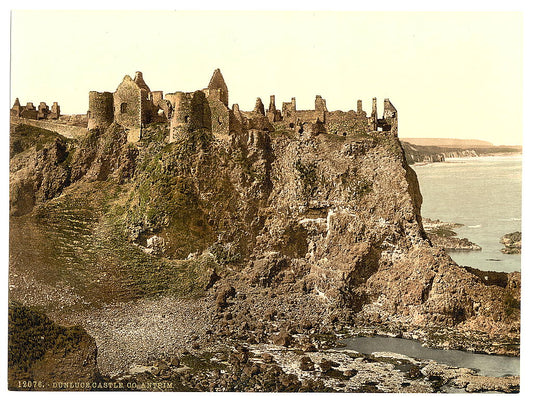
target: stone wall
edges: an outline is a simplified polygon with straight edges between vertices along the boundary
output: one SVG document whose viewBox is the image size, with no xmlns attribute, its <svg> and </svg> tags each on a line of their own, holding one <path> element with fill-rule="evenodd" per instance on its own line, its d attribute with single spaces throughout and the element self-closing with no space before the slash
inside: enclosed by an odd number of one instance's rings
<svg viewBox="0 0 533 404">
<path fill-rule="evenodd" d="M 206 90 L 207 90 L 206 95 L 210 98 L 214 98 L 220 101 L 228 108 L 228 89 L 226 84 L 221 73 L 220 69 L 216 69 L 214 72 Z"/>
<path fill-rule="evenodd" d="M 369 127 L 368 120 L 365 113 L 359 114 L 352 110 L 347 112 L 339 111 L 326 112 L 326 128 L 328 133 L 348 136 L 360 134 L 362 132 L 374 129 Z"/>
<path fill-rule="evenodd" d="M 88 129 L 100 129 L 105 130 L 112 123 L 114 118 L 113 105 L 113 94 L 109 92 L 101 92 L 91 91 L 89 94 L 89 101 L 88 122 Z"/>
<path fill-rule="evenodd" d="M 221 137 L 228 136 L 231 129 L 232 129 L 230 125 L 231 121 L 230 115 L 232 113 L 225 104 L 221 101 L 217 99 L 209 98 L 208 101 L 210 110 L 211 122 L 211 129 L 214 136 Z"/>
<path fill-rule="evenodd" d="M 127 128 L 137 128 L 141 126 L 142 122 L 142 91 L 130 76 L 126 75 L 114 94 L 114 118 L 115 122 Z"/>
<path fill-rule="evenodd" d="M 86 128 L 88 124 L 88 119 L 86 114 L 72 114 L 70 115 L 62 115 L 58 118 L 57 123 L 59 123 L 70 126 L 76 126 Z"/>
<path fill-rule="evenodd" d="M 166 94 L 166 98 L 173 106 L 173 110 L 170 127 L 170 136 L 169 141 L 173 142 L 185 136 L 192 131 L 200 129 L 211 129 L 212 121 L 209 103 L 203 91 L 197 91 L 193 93 L 178 92 L 170 94 Z"/>
<path fill-rule="evenodd" d="M 75 126 L 71 126 L 45 120 L 38 120 L 21 118 L 15 117 L 11 117 L 11 123 L 16 124 L 24 124 L 45 129 L 56 132 L 61 135 L 68 138 L 78 138 L 83 136 L 87 134 L 87 129 L 85 128 Z"/>
<path fill-rule="evenodd" d="M 325 122 L 325 112 L 323 111 L 309 110 L 297 110 L 293 112 L 293 114 L 296 122 L 305 123 L 306 123 L 316 122 L 317 118 L 320 122 Z"/>
</svg>

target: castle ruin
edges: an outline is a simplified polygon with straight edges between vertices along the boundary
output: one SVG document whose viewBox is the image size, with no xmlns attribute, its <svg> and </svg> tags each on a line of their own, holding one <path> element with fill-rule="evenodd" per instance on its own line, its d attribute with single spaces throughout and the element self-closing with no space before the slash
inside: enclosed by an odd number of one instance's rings
<svg viewBox="0 0 533 404">
<path fill-rule="evenodd" d="M 37 109 L 32 102 L 28 102 L 25 106 L 21 106 L 20 102 L 17 97 L 10 112 L 12 117 L 39 120 L 43 120 L 47 119 L 52 120 L 58 120 L 60 116 L 60 107 L 58 103 L 54 101 L 51 108 L 44 102 L 40 102 L 40 103 Z"/>
<path fill-rule="evenodd" d="M 315 99 L 315 108 L 311 110 L 297 110 L 295 97 L 289 102 L 283 102 L 281 109 L 277 109 L 275 96 L 271 94 L 267 110 L 259 97 L 252 111 L 241 111 L 238 104 L 229 105 L 229 91 L 220 70 L 216 68 L 206 88 L 192 92 L 179 91 L 163 95 L 163 91 L 151 91 L 140 71 L 133 77 L 126 75 L 113 93 L 89 91 L 89 108 L 86 116 L 67 119 L 60 115 L 60 108 L 57 102 L 53 103 L 51 109 L 42 101 L 37 108 L 30 102 L 23 108 L 17 98 L 11 110 L 11 118 L 22 118 L 27 122 L 31 120 L 59 120 L 71 125 L 83 125 L 90 130 L 106 130 L 113 122 L 125 128 L 128 134 L 128 141 L 135 142 L 142 140 L 142 131 L 146 125 L 158 122 L 168 122 L 170 126 L 169 142 L 173 142 L 196 130 L 206 130 L 212 132 L 215 137 L 226 138 L 251 130 L 267 131 L 282 130 L 291 130 L 301 134 L 315 135 L 325 133 L 347 136 L 355 136 L 373 131 L 389 132 L 393 137 L 398 135 L 398 122 L 397 111 L 388 98 L 384 100 L 383 116 L 379 119 L 377 109 L 377 98 L 372 98 L 372 110 L 369 116 L 363 109 L 362 100 L 357 100 L 356 110 L 345 111 L 329 111 L 325 100 L 318 94 Z"/>
</svg>

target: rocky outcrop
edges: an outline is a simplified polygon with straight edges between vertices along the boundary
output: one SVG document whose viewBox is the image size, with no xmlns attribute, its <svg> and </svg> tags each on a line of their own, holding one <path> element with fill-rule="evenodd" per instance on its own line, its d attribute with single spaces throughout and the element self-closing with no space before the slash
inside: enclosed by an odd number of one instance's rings
<svg viewBox="0 0 533 404">
<path fill-rule="evenodd" d="M 18 125 L 12 130 L 11 141 L 10 180 L 10 214 L 14 216 L 20 216 L 31 212 L 35 206 L 60 195 L 64 189 L 73 183 L 82 179 L 86 181 L 104 181 L 112 178 L 120 182 L 132 176 L 134 169 L 134 162 L 137 151 L 133 148 L 127 146 L 127 140 L 125 131 L 115 123 L 105 132 L 91 131 L 77 143 L 53 132 L 24 125 Z"/>
<path fill-rule="evenodd" d="M 276 131 L 254 129 L 219 140 L 206 130 L 189 132 L 173 143 L 167 144 L 168 126 L 156 124 L 143 129 L 143 142 L 128 144 L 126 131 L 114 123 L 105 133 L 91 132 L 65 159 L 73 186 L 61 187 L 62 198 L 38 199 L 40 217 L 50 221 L 45 223 L 60 229 L 63 223 L 54 220 L 75 204 L 91 211 L 86 225 L 75 210 L 69 211 L 68 223 L 85 233 L 75 244 L 70 237 L 61 238 L 60 253 L 76 258 L 69 261 L 68 289 L 90 301 L 96 296 L 112 303 L 165 295 L 194 297 L 199 329 L 212 331 L 189 345 L 195 350 L 214 333 L 219 338 L 272 342 L 285 347 L 294 343 L 295 330 L 310 330 L 329 335 L 345 326 L 395 331 L 400 335 L 424 334 L 433 344 L 454 347 L 466 340 L 470 349 L 516 354 L 520 333 L 520 274 L 514 273 L 499 277 L 456 265 L 442 248 L 434 247 L 423 226 L 420 211 L 422 200 L 415 172 L 409 167 L 399 140 L 387 132 L 373 132 L 353 137 L 282 130 Z M 103 325 L 83 319 L 103 340 L 106 370 L 114 369 L 119 354 L 110 348 L 126 334 L 109 332 Z M 187 328 L 180 322 L 181 332 L 167 324 L 166 306 L 158 319 L 142 304 L 143 322 L 156 321 L 169 327 L 158 331 L 154 339 L 167 335 L 174 339 Z M 32 175 L 24 175 L 30 153 L 12 158 L 12 173 L 20 184 Z M 88 270 L 77 262 L 99 262 L 91 268 L 90 283 L 77 283 Z M 136 340 L 128 345 L 132 352 L 140 346 L 151 351 L 159 346 Z M 24 283 L 14 278 L 14 294 L 25 298 Z M 53 241 L 42 236 L 45 252 L 55 251 Z M 24 206 L 22 198 L 12 199 L 13 209 Z M 308 343 L 302 345 L 308 353 L 321 347 Z M 56 307 L 56 316 L 65 309 Z M 159 303 L 145 302 L 151 308 Z M 192 322 L 188 311 L 184 318 Z M 303 367 L 311 369 L 309 360 Z"/>
<path fill-rule="evenodd" d="M 500 239 L 500 243 L 504 244 L 504 248 L 500 251 L 505 254 L 521 254 L 521 231 L 506 234 Z"/>
<path fill-rule="evenodd" d="M 127 134 L 126 130 L 117 124 L 112 124 L 105 131 L 95 130 L 90 131 L 87 135 L 79 140 L 79 145 L 73 154 L 71 163 L 72 169 L 72 182 L 82 179 L 86 181 L 99 181 L 114 180 L 120 183 L 130 178 L 133 174 L 135 167 L 135 160 L 137 153 L 136 148 L 128 147 Z"/>
<path fill-rule="evenodd" d="M 458 238 L 456 232 L 452 229 L 464 226 L 462 224 L 442 222 L 438 220 L 425 219 L 423 221 L 424 228 L 433 246 L 443 248 L 447 251 L 479 251 L 483 248 L 465 238 Z"/>
<path fill-rule="evenodd" d="M 67 139 L 52 132 L 37 129 L 21 125 L 12 132 L 11 139 L 10 184 L 10 214 L 14 216 L 20 216 L 31 212 L 34 206 L 59 195 L 64 188 L 70 184 L 70 170 L 67 159 L 70 153 L 70 149 Z"/>
<path fill-rule="evenodd" d="M 367 287 L 375 299 L 374 303 L 365 308 L 370 319 L 380 317 L 380 322 L 397 322 L 409 328 L 415 327 L 422 328 L 434 326 L 453 327 L 464 332 L 481 332 L 487 334 L 487 339 L 503 338 L 517 341 L 519 337 L 519 317 L 520 283 L 519 273 L 506 274 L 505 287 L 487 282 L 488 276 L 481 271 L 474 273 L 456 265 L 442 249 L 424 247 L 410 251 L 387 270 L 378 272 L 368 280 Z"/>
</svg>

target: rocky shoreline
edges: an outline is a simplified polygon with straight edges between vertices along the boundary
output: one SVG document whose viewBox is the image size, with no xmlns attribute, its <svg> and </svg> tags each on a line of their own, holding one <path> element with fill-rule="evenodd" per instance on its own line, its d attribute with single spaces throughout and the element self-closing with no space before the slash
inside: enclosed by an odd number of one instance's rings
<svg viewBox="0 0 533 404">
<path fill-rule="evenodd" d="M 479 251 L 483 249 L 480 246 L 470 241 L 466 238 L 457 238 L 457 233 L 453 229 L 465 226 L 461 224 L 442 222 L 438 219 L 434 220 L 425 218 L 423 220 L 423 226 L 433 245 L 439 247 L 443 248 L 447 251 Z"/>
<path fill-rule="evenodd" d="M 519 377 L 489 377 L 480 375 L 473 369 L 462 369 L 428 360 L 419 360 L 394 353 L 366 354 L 343 350 L 341 340 L 357 336 L 385 336 L 417 340 L 430 347 L 512 355 L 518 355 L 518 345 L 508 345 L 508 341 L 488 340 L 485 334 L 440 327 L 431 330 L 411 327 L 380 315 L 372 317 L 354 317 L 345 311 L 327 309 L 319 297 L 301 295 L 290 290 L 266 290 L 241 285 L 236 289 L 221 286 L 209 291 L 203 299 L 179 299 L 166 296 L 67 312 L 52 313 L 51 318 L 65 326 L 80 325 L 93 337 L 97 352 L 98 384 L 90 390 L 205 391 L 332 391 L 355 392 L 444 392 L 458 390 L 472 392 L 492 391 L 516 393 L 519 389 Z"/>
<path fill-rule="evenodd" d="M 311 321 L 286 316 L 275 310 L 267 311 L 263 319 L 245 321 L 240 306 L 249 299 L 242 299 L 242 292 L 227 298 L 227 308 L 220 312 L 211 298 L 195 302 L 165 298 L 136 303 L 137 308 L 130 304 L 120 307 L 108 307 L 96 312 L 86 312 L 84 317 L 69 318 L 76 323 L 84 323 L 98 346 L 97 365 L 99 375 L 78 390 L 132 391 L 186 391 L 371 392 L 406 393 L 461 392 L 497 392 L 514 393 L 519 391 L 520 376 L 489 377 L 478 374 L 476 370 L 451 366 L 431 360 L 421 360 L 391 352 L 366 354 L 344 349 L 340 340 L 358 335 L 379 335 L 437 342 L 428 335 L 419 334 L 419 330 L 388 332 L 375 327 L 353 327 L 334 314 L 318 329 Z M 458 341 L 451 332 L 448 341 L 441 328 L 442 348 L 458 348 L 450 343 Z M 94 320 L 104 315 L 113 315 L 112 320 L 102 323 Z M 63 376 L 63 386 L 75 386 L 74 381 Z M 212 322 L 217 318 L 229 319 L 224 322 Z M 62 390 L 44 388 L 41 390 Z"/>
<path fill-rule="evenodd" d="M 143 389 L 143 383 L 166 381 L 168 391 L 258 391 L 341 392 L 408 393 L 461 392 L 492 392 L 519 393 L 520 380 L 518 376 L 491 377 L 478 375 L 474 370 L 449 366 L 430 361 L 422 361 L 390 352 L 383 352 L 367 355 L 352 351 L 330 350 L 311 352 L 296 348 L 286 348 L 271 344 L 235 346 L 230 352 L 219 352 L 195 356 L 187 352 L 168 360 L 161 359 L 145 366 L 135 366 L 125 373 L 110 380 L 121 383 L 127 389 Z"/>
</svg>

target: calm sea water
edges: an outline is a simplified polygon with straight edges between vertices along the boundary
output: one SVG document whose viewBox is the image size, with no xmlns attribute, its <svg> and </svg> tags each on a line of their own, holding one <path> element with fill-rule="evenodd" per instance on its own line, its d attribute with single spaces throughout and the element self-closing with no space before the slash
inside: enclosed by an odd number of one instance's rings
<svg viewBox="0 0 533 404">
<path fill-rule="evenodd" d="M 375 336 L 377 337 L 359 337 L 347 339 L 342 341 L 346 346 L 338 349 L 347 349 L 366 354 L 371 354 L 377 352 L 394 352 L 418 359 L 431 360 L 457 367 L 464 367 L 477 370 L 481 375 L 498 377 L 512 375 L 519 375 L 520 371 L 520 357 L 509 357 L 498 355 L 477 354 L 458 350 L 443 350 L 424 347 L 417 341 L 395 338 Z"/>
<path fill-rule="evenodd" d="M 522 155 L 450 159 L 445 162 L 413 167 L 417 174 L 424 201 L 422 205 L 422 217 L 464 224 L 464 226 L 455 230 L 460 238 L 465 237 L 482 247 L 482 252 L 457 252 L 449 254 L 457 263 L 485 270 L 509 272 L 521 270 L 521 256 L 504 254 L 499 251 L 504 246 L 498 242 L 504 234 L 521 230 L 521 207 Z"/>
</svg>

